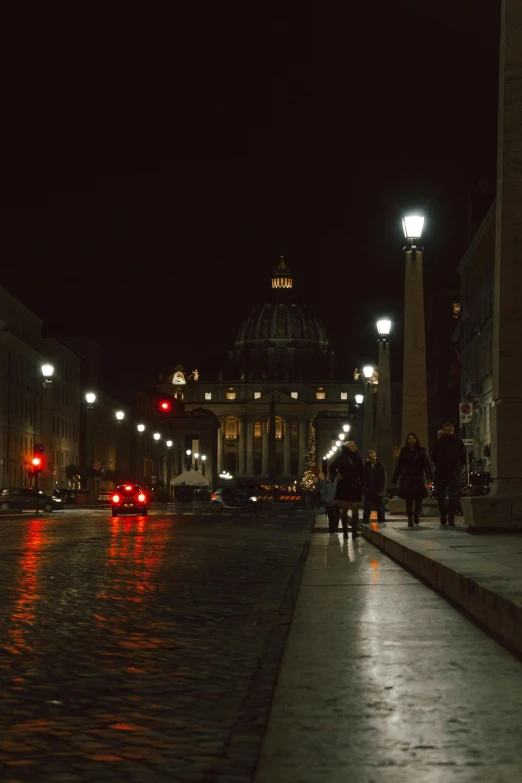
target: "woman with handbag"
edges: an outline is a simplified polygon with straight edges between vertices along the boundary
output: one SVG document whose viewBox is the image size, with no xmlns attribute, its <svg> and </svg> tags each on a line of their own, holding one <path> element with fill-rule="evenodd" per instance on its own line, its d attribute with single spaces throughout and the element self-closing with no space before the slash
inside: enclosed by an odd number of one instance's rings
<svg viewBox="0 0 522 783">
<path fill-rule="evenodd" d="M 398 485 L 398 496 L 406 500 L 406 505 L 409 528 L 419 523 L 419 513 L 423 499 L 428 495 L 426 481 L 431 480 L 431 467 L 426 451 L 421 445 L 415 433 L 410 432 L 407 437 L 405 446 L 401 449 L 392 482 Z"/>
</svg>

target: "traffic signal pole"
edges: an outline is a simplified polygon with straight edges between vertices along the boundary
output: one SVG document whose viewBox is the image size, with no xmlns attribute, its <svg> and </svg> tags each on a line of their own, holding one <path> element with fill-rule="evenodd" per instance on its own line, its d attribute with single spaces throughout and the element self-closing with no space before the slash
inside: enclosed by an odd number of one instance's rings
<svg viewBox="0 0 522 783">
<path fill-rule="evenodd" d="M 36 502 L 36 507 L 35 514 L 38 515 L 39 513 L 39 472 L 37 469 L 35 472 L 35 480 Z"/>
</svg>

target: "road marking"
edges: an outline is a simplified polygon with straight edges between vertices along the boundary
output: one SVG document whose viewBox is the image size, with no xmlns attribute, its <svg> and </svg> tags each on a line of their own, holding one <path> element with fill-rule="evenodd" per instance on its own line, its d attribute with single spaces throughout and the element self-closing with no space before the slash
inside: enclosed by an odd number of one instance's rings
<svg viewBox="0 0 522 783">
<path fill-rule="evenodd" d="M 183 512 L 183 514 L 184 516 L 189 515 L 194 515 L 195 512 Z"/>
</svg>

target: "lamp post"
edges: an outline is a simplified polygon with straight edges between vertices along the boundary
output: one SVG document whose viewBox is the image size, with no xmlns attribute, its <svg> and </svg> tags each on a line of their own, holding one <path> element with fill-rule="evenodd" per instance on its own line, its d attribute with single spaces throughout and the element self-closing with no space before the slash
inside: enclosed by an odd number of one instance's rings
<svg viewBox="0 0 522 783">
<path fill-rule="evenodd" d="M 187 456 L 186 463 L 186 470 L 190 470 L 191 464 L 191 459 L 192 451 L 189 449 L 187 449 L 186 452 L 186 458 Z"/>
<path fill-rule="evenodd" d="M 424 217 L 416 215 L 403 217 L 403 227 L 406 240 L 405 250 L 405 293 L 404 316 L 404 351 L 403 374 L 401 442 L 404 443 L 408 432 L 413 430 L 424 447 L 428 448 L 428 414 L 425 323 L 423 279 L 423 248 L 418 245 L 424 227 Z"/>
<path fill-rule="evenodd" d="M 205 476 L 205 470 L 207 457 L 203 454 L 202 456 L 201 454 L 202 468 L 202 475 Z"/>
<path fill-rule="evenodd" d="M 156 445 L 155 450 L 155 467 L 156 483 L 158 484 L 160 479 L 159 470 L 159 443 L 161 439 L 161 433 L 156 432 L 152 435 Z"/>
<path fill-rule="evenodd" d="M 199 454 L 200 453 L 196 452 L 194 454 L 194 460 L 195 470 L 198 471 L 198 466 Z"/>
<path fill-rule="evenodd" d="M 377 397 L 376 447 L 379 460 L 383 463 L 386 469 L 387 482 L 391 479 L 393 468 L 393 441 L 391 407 L 391 381 L 390 358 L 390 335 L 392 324 L 390 319 L 384 318 L 377 321 L 379 359 L 378 370 L 379 383 Z"/>
<path fill-rule="evenodd" d="M 125 416 L 124 412 L 122 411 L 117 411 L 115 415 L 118 422 L 118 425 L 121 425 L 121 423 L 123 420 Z"/>
<path fill-rule="evenodd" d="M 374 367 L 370 365 L 363 366 L 364 384 L 364 402 L 363 425 L 363 450 L 364 456 L 365 460 L 368 449 L 373 448 L 374 435 L 373 429 L 373 415 L 372 380 L 374 373 Z"/>
<path fill-rule="evenodd" d="M 94 428 L 95 426 L 93 418 L 94 405 L 96 401 L 96 394 L 92 392 L 86 392 L 85 397 L 87 406 L 86 425 L 87 436 L 86 441 L 88 445 L 87 456 L 87 468 L 90 474 L 95 461 L 95 437 Z M 89 475 L 88 486 L 88 491 L 92 494 L 95 482 L 94 476 Z"/>
<path fill-rule="evenodd" d="M 169 497 L 170 499 L 170 488 L 172 477 L 172 452 L 173 440 L 167 440 L 166 445 L 168 450 L 167 455 L 167 483 L 168 487 Z"/>
<path fill-rule="evenodd" d="M 143 453 L 143 434 L 145 430 L 145 426 L 142 422 L 137 425 L 138 437 L 138 467 L 137 474 L 140 478 L 140 482 L 145 483 L 145 475 Z"/>
</svg>

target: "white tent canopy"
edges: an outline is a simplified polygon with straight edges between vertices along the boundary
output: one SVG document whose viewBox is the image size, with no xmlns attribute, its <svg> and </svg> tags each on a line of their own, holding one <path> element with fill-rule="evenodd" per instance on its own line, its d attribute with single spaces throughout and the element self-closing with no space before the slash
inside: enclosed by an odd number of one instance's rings
<svg viewBox="0 0 522 783">
<path fill-rule="evenodd" d="M 189 471 L 184 471 L 171 481 L 171 486 L 209 487 L 210 484 L 207 478 L 202 475 L 199 471 L 191 470 Z"/>
</svg>

